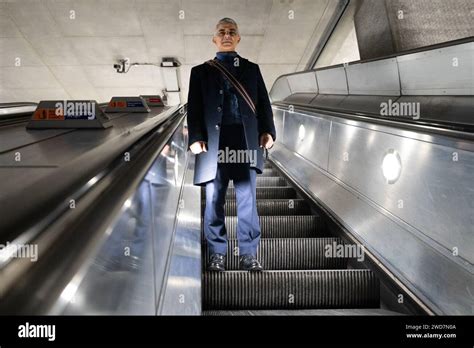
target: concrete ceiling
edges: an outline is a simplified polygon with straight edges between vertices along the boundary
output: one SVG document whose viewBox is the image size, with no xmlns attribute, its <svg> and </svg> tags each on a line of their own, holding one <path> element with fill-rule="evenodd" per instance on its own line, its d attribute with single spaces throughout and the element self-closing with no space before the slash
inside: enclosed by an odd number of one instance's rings
<svg viewBox="0 0 474 348">
<path fill-rule="evenodd" d="M 260 65 L 268 90 L 279 75 L 303 70 L 317 42 L 318 34 L 324 30 L 321 19 L 330 17 L 334 1 L 327 0 L 110 0 L 8 0 L 0 2 L 0 102 L 25 101 L 38 101 L 42 99 L 93 99 L 101 102 L 107 101 L 114 95 L 162 94 L 163 85 L 161 68 L 153 66 L 135 66 L 126 74 L 118 74 L 112 66 L 118 59 L 127 57 L 133 62 L 159 63 L 164 56 L 175 56 L 182 64 L 179 70 L 182 101 L 186 100 L 190 68 L 215 56 L 216 48 L 211 40 L 216 22 L 223 17 L 231 17 L 237 21 L 243 39 L 237 49 L 239 54 Z"/>
</svg>

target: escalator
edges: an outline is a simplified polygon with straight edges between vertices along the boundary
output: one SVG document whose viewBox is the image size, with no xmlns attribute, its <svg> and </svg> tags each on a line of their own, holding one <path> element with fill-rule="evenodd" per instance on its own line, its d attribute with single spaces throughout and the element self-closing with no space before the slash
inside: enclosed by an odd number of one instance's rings
<svg viewBox="0 0 474 348">
<path fill-rule="evenodd" d="M 209 272 L 205 269 L 209 257 L 204 236 L 202 245 L 203 265 L 203 315 L 240 315 L 343 314 L 381 314 L 385 311 L 380 309 L 380 281 L 370 269 L 348 269 L 348 258 L 336 257 L 325 257 L 325 246 L 343 245 L 343 241 L 337 237 L 331 237 L 325 228 L 321 217 L 313 211 L 308 201 L 303 198 L 271 164 L 267 162 L 263 174 L 257 176 L 257 206 L 261 227 L 261 241 L 257 257 L 266 271 L 256 273 L 238 270 L 238 262 L 236 232 L 236 203 L 234 190 L 231 181 L 227 193 L 225 210 L 229 244 L 226 262 L 226 272 Z M 205 199 L 205 191 L 203 188 L 201 207 L 204 213 Z"/>
</svg>

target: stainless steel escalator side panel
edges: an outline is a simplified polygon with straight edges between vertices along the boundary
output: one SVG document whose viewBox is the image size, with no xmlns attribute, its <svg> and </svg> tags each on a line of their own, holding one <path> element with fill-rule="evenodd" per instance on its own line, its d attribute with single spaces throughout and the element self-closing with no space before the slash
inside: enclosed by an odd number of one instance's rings
<svg viewBox="0 0 474 348">
<path fill-rule="evenodd" d="M 346 120 L 318 113 L 290 113 L 274 107 L 276 123 L 283 124 L 282 142 L 277 142 L 270 152 L 270 158 L 332 214 L 413 293 L 437 314 L 473 314 L 474 305 L 474 281 L 472 264 L 474 252 L 474 189 L 472 185 L 474 168 L 474 143 L 467 140 L 410 131 L 360 121 Z M 399 179 L 393 183 L 387 183 L 382 170 L 383 157 L 391 148 L 400 154 L 402 168 Z M 296 142 L 301 123 L 306 133 L 303 141 Z M 319 133 L 324 134 L 329 124 L 329 138 L 311 136 Z M 325 157 L 327 165 L 320 165 Z"/>
<path fill-rule="evenodd" d="M 339 66 L 329 69 L 322 69 L 316 70 L 316 77 L 319 89 L 319 94 L 329 94 L 344 95 L 348 95 L 349 92 L 348 87 L 347 78 L 344 66 Z"/>
<path fill-rule="evenodd" d="M 467 95 L 472 96 L 474 86 L 472 57 L 474 53 L 474 43 L 473 41 L 451 46 L 429 50 L 425 52 L 419 52 L 398 56 L 397 60 L 400 78 L 401 89 L 402 95 L 428 95 L 432 96 L 439 95 Z"/>
<path fill-rule="evenodd" d="M 327 170 L 328 151 L 331 121 L 320 117 L 308 117 L 302 113 L 285 111 L 279 109 L 274 112 L 275 118 L 278 119 L 284 117 L 284 121 L 277 121 L 276 124 L 282 124 L 281 133 L 277 133 L 277 137 L 283 135 L 283 139 L 279 142 L 285 144 L 288 148 L 297 150 L 303 156 L 310 159 L 313 163 L 326 170 Z"/>
<path fill-rule="evenodd" d="M 154 180 L 156 189 L 158 193 L 153 200 L 153 218 L 154 238 L 153 242 L 154 250 L 154 263 L 156 302 L 156 310 L 155 315 L 159 310 L 163 291 L 166 283 L 170 257 L 170 250 L 172 246 L 174 233 L 176 226 L 176 218 L 180 203 L 180 197 L 182 190 L 187 160 L 190 152 L 186 151 L 187 145 L 187 129 L 182 123 L 175 132 L 160 156 L 162 161 L 166 162 L 155 174 L 151 173 L 147 176 L 150 180 Z"/>
<path fill-rule="evenodd" d="M 194 165 L 195 156 L 189 156 L 182 194 L 179 201 L 179 210 L 176 219 L 176 229 L 171 252 L 169 271 L 164 284 L 164 289 L 158 314 L 165 315 L 201 315 L 202 311 L 202 297 L 201 280 L 202 276 L 201 253 L 201 188 L 193 185 Z"/>
<path fill-rule="evenodd" d="M 398 218 L 418 231 L 417 236 L 434 247 L 448 258 L 452 258 L 467 268 L 473 270 L 474 256 L 474 237 L 473 233 L 474 219 L 474 153 L 456 148 L 427 143 L 359 127 L 343 125 L 333 121 L 329 158 L 329 172 L 391 214 Z M 401 163 L 401 171 L 399 179 L 392 184 L 388 184 L 383 174 L 383 157 L 392 149 L 398 152 Z M 349 158 L 346 162 L 343 157 L 345 152 Z M 457 249 L 457 255 L 453 256 L 453 248 Z M 455 152 L 458 160 L 453 160 Z"/>
<path fill-rule="evenodd" d="M 400 96 L 400 81 L 398 67 L 396 58 L 388 58 L 364 63 L 354 63 L 345 67 L 349 92 L 350 94 L 357 95 L 373 95 Z M 372 78 L 377 75 L 377 79 Z"/>
<path fill-rule="evenodd" d="M 167 273 L 170 248 L 172 244 L 177 211 L 188 155 L 186 148 L 188 139 L 182 121 L 152 165 L 138 187 L 137 191 L 123 204 L 120 214 L 107 229 L 108 237 L 104 239 L 98 251 L 93 257 L 84 274 L 83 278 L 76 282 L 68 297 L 61 299 L 67 302 L 62 311 L 55 314 L 78 315 L 156 315 L 164 286 L 167 282 Z"/>
<path fill-rule="evenodd" d="M 314 116 L 295 112 L 291 114 L 286 113 L 284 132 L 287 140 L 296 138 L 301 125 L 305 126 L 307 136 L 301 141 L 285 141 L 285 146 L 336 177 L 365 196 L 376 204 L 421 232 L 420 238 L 426 237 L 434 241 L 440 251 L 447 251 L 448 257 L 452 255 L 453 247 L 457 247 L 458 257 L 454 258 L 468 268 L 474 261 L 474 240 L 469 227 L 474 226 L 474 191 L 472 185 L 472 174 L 474 167 L 474 141 L 450 139 L 446 137 L 419 134 L 414 138 L 413 132 L 401 131 L 394 128 L 374 125 L 358 121 L 345 122 L 333 117 L 325 117 L 319 113 Z M 401 171 L 399 179 L 391 185 L 384 176 L 382 167 L 384 158 L 389 150 L 395 150 L 400 157 Z M 323 158 L 327 158 L 327 167 L 321 164 Z M 313 135 L 318 133 L 317 128 L 323 128 L 319 137 Z M 332 135 L 325 138 L 329 129 Z M 281 110 L 275 116 L 281 118 Z M 321 118 L 327 122 L 321 124 Z"/>
</svg>

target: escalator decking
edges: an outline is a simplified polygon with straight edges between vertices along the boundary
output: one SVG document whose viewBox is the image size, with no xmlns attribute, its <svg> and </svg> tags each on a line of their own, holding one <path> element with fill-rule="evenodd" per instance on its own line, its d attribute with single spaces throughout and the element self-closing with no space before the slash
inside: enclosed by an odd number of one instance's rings
<svg viewBox="0 0 474 348">
<path fill-rule="evenodd" d="M 207 244 L 203 236 L 203 315 L 244 315 L 273 314 L 288 315 L 293 310 L 296 315 L 307 314 L 315 315 L 315 310 L 336 309 L 370 311 L 378 310 L 380 303 L 380 283 L 372 271 L 365 269 L 348 269 L 348 259 L 341 257 L 326 257 L 325 249 L 328 245 L 343 244 L 341 239 L 328 235 L 319 216 L 313 213 L 307 201 L 301 198 L 293 187 L 267 162 L 263 174 L 257 176 L 257 206 L 261 227 L 261 240 L 257 257 L 264 268 L 264 272 L 254 272 L 240 271 L 238 264 L 238 244 L 236 238 L 236 204 L 233 186 L 229 185 L 225 204 L 226 224 L 229 240 L 225 272 L 209 272 L 205 270 L 208 260 Z M 202 189 L 202 214 L 205 206 L 205 191 Z"/>
</svg>

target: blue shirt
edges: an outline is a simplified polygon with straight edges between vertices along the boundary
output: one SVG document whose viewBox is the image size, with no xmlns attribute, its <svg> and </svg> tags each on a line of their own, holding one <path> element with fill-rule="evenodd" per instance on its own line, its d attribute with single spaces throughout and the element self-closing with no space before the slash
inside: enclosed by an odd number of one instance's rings
<svg viewBox="0 0 474 348">
<path fill-rule="evenodd" d="M 238 93 L 230 82 L 224 76 L 224 94 L 222 123 L 222 125 L 237 124 L 241 124 L 242 122 L 237 96 L 236 94 Z M 221 63 L 230 71 L 232 75 L 236 76 L 237 72 L 237 67 L 233 64 L 235 63 L 235 59 L 239 55 L 234 51 L 230 51 L 228 52 L 217 52 L 216 57 L 219 61 Z"/>
</svg>

